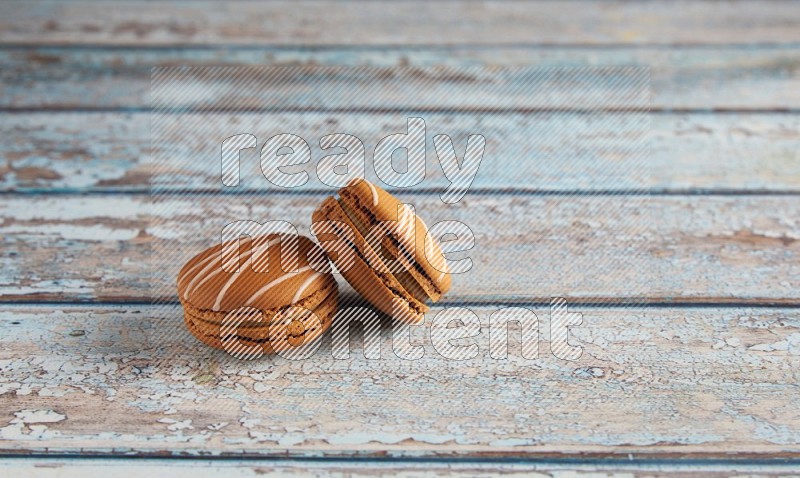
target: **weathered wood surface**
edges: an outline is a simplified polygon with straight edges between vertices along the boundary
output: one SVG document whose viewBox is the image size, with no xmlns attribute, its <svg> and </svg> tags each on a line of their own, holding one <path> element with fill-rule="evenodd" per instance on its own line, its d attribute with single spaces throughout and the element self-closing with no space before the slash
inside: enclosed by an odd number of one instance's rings
<svg viewBox="0 0 800 478">
<path fill-rule="evenodd" d="M 528 3 L 495 1 L 461 3 L 416 1 L 402 2 L 303 2 L 301 6 L 284 0 L 262 4 L 241 1 L 218 4 L 204 1 L 140 2 L 115 2 L 115 8 L 98 8 L 94 2 L 5 2 L 0 27 L 3 43 L 69 44 L 160 45 L 212 44 L 317 46 L 326 45 L 405 45 L 512 44 L 516 43 L 556 45 L 573 44 L 597 45 L 648 44 L 794 43 L 800 41 L 800 16 L 795 5 L 788 1 L 771 1 L 767 7 L 757 1 L 649 3 L 583 1 L 569 8 L 556 1 Z"/>
<path fill-rule="evenodd" d="M 678 302 L 757 302 L 800 303 L 800 221 L 799 196 L 669 196 L 501 195 L 469 194 L 455 206 L 444 206 L 436 194 L 401 194 L 430 225 L 450 218 L 467 224 L 475 234 L 476 248 L 450 258 L 472 257 L 473 269 L 454 278 L 451 300 L 539 300 L 561 295 L 580 301 L 634 300 Z M 239 197 L 211 195 L 166 199 L 152 206 L 145 195 L 37 196 L 8 195 L 0 205 L 0 233 L 3 243 L 0 297 L 4 300 L 110 300 L 133 301 L 147 300 L 153 283 L 160 298 L 174 299 L 174 279 L 180 266 L 197 252 L 219 240 L 223 226 L 236 220 L 288 220 L 306 235 L 313 210 L 325 195 L 321 194 L 272 194 Z M 152 265 L 147 254 L 152 249 L 157 262 Z"/>
<path fill-rule="evenodd" d="M 110 459 L 17 458 L 0 462 L 0 470 L 11 476 L 73 478 L 105 478 L 110 475 L 127 476 L 145 476 L 154 474 L 166 474 L 175 478 L 200 478 L 224 476 L 243 477 L 281 477 L 289 475 L 315 477 L 402 477 L 406 478 L 432 475 L 446 477 L 502 476 L 540 478 L 572 478 L 583 477 L 628 478 L 681 477 L 723 478 L 735 475 L 740 478 L 773 477 L 798 477 L 798 466 L 790 463 L 752 463 L 736 462 L 688 463 L 682 462 L 650 463 L 617 461 L 613 462 L 571 463 L 539 461 L 524 463 L 517 460 L 510 461 L 490 460 L 477 462 L 372 460 L 367 459 L 322 461 L 297 459 L 250 459 L 245 461 L 202 459 L 189 460 L 118 458 Z"/>
<path fill-rule="evenodd" d="M 484 189 L 556 191 L 650 189 L 655 191 L 690 192 L 701 190 L 728 191 L 800 191 L 800 118 L 792 114 L 661 114 L 648 117 L 649 126 L 641 125 L 641 115 L 612 115 L 604 122 L 590 116 L 562 114 L 508 114 L 484 115 L 424 113 L 430 136 L 444 132 L 451 136 L 461 157 L 466 135 L 479 132 L 487 138 L 488 147 L 473 187 Z M 147 191 L 152 175 L 149 113 L 39 113 L 7 114 L 0 116 L 0 129 L 7 138 L 0 147 L 0 191 Z M 406 116 L 398 114 L 356 114 L 310 113 L 302 114 L 207 115 L 195 134 L 180 141 L 195 148 L 170 161 L 171 176 L 180 188 L 210 189 L 219 187 L 219 146 L 223 138 L 243 131 L 258 133 L 259 145 L 278 130 L 303 136 L 314 150 L 307 189 L 328 187 L 319 182 L 314 168 L 320 156 L 319 137 L 344 130 L 363 140 L 368 155 L 366 170 L 370 179 L 375 179 L 371 156 L 379 138 L 404 129 Z M 624 132 L 649 133 L 648 154 L 627 157 L 628 167 L 620 163 L 620 155 L 598 154 L 612 147 L 624 152 L 623 144 L 614 142 Z M 242 186 L 260 190 L 268 185 L 258 169 L 258 159 L 243 153 Z M 423 188 L 440 188 L 448 185 L 431 145 Z M 265 125 L 276 126 L 266 133 Z"/>
<path fill-rule="evenodd" d="M 791 2 L 582 2 L 578 4 L 502 2 L 311 3 L 289 11 L 289 2 L 215 4 L 192 2 L 125 2 L 101 9 L 95 2 L 4 2 L 0 9 L 0 130 L 7 139 L 0 144 L 0 302 L 57 302 L 0 306 L 0 454 L 223 455 L 262 457 L 259 462 L 215 462 L 214 474 L 280 474 L 300 468 L 310 474 L 415 475 L 427 471 L 456 475 L 498 473 L 553 476 L 603 472 L 613 475 L 797 475 L 800 446 L 798 373 L 800 362 L 800 204 L 797 112 L 800 108 L 800 9 Z M 652 176 L 636 169 L 620 181 L 594 176 L 619 187 L 667 192 L 648 201 L 637 195 L 579 196 L 593 187 L 578 175 L 587 159 L 575 154 L 575 162 L 518 163 L 533 180 L 514 190 L 509 170 L 487 161 L 473 192 L 458 207 L 444 208 L 432 192 L 408 196 L 429 223 L 453 217 L 471 225 L 477 236 L 473 271 L 458 278 L 448 305 L 472 305 L 484 323 L 479 358 L 460 363 L 444 360 L 426 341 L 423 361 L 401 362 L 386 343 L 382 360 L 332 360 L 328 337 L 314 360 L 241 362 L 200 345 L 183 329 L 176 306 L 141 306 L 153 293 L 147 251 L 170 237 L 187 246 L 171 255 L 154 292 L 172 300 L 173 269 L 201 246 L 190 235 L 211 233 L 227 219 L 289 219 L 304 227 L 320 194 L 257 195 L 250 206 L 238 206 L 236 198 L 178 198 L 151 209 L 144 194 L 148 183 L 150 74 L 151 66 L 261 65 L 374 65 L 390 67 L 649 66 L 652 91 Z M 531 364 L 486 358 L 488 315 L 501 305 L 543 301 L 554 295 L 566 296 L 585 321 L 572 335 L 585 352 L 577 362 L 560 361 L 549 354 L 546 310 L 535 309 L 543 323 L 540 357 Z M 149 473 L 161 462 L 54 460 L 0 461 L 0 474 L 44 473 L 88 476 L 122 472 Z M 525 131 L 542 137 L 538 142 L 508 132 L 506 146 L 564 149 L 544 126 L 527 124 Z M 394 129 L 390 115 L 351 115 L 367 139 Z M 213 176 L 186 162 L 176 171 L 180 184 L 202 189 Z M 289 91 L 303 109 L 344 107 L 303 93 L 302 86 Z M 456 113 L 439 115 L 454 136 L 472 131 L 469 117 Z M 309 113 L 302 126 L 326 134 L 330 113 Z M 197 476 L 200 461 L 170 462 L 169 474 Z M 286 457 L 355 457 L 372 461 L 262 461 Z M 459 109 L 463 104 L 439 104 L 424 98 L 413 107 Z M 442 78 L 427 98 L 458 84 L 458 78 Z M 442 187 L 440 170 L 432 168 L 426 187 Z M 126 305 L 65 305 L 75 301 L 130 302 Z M 549 105 L 523 101 L 499 106 L 533 109 Z M 412 458 L 398 466 L 378 459 L 400 455 Z M 386 78 L 374 91 L 408 84 Z M 596 151 L 599 136 L 576 140 Z M 641 308 L 625 307 L 626 299 L 652 303 Z M 608 174 L 610 160 L 590 164 Z M 345 302 L 363 304 L 345 287 Z M 513 463 L 517 458 L 567 461 Z M 585 306 L 607 300 L 617 308 Z M 788 306 L 745 309 L 742 304 Z M 470 462 L 428 460 L 466 457 Z"/>
<path fill-rule="evenodd" d="M 427 67 L 432 66 L 466 67 L 479 65 L 496 66 L 576 67 L 585 66 L 648 66 L 651 70 L 652 108 L 657 109 L 782 110 L 800 108 L 800 51 L 793 47 L 733 47 L 729 46 L 693 48 L 616 47 L 607 49 L 572 47 L 509 47 L 487 48 L 476 46 L 448 48 L 333 48 L 319 49 L 254 47 L 240 48 L 218 46 L 171 49 L 127 48 L 123 49 L 39 47 L 23 48 L 11 47 L 0 50 L 1 77 L 0 106 L 6 108 L 25 108 L 45 107 L 53 109 L 88 108 L 141 108 L 149 105 L 151 67 L 166 66 L 246 66 L 263 65 L 296 66 L 300 65 L 395 66 Z"/>
<path fill-rule="evenodd" d="M 559 360 L 550 354 L 547 310 L 534 309 L 540 320 L 539 359 L 524 360 L 512 340 L 507 361 L 488 357 L 488 318 L 501 304 L 484 307 L 471 307 L 482 321 L 482 333 L 459 344 L 477 343 L 480 351 L 475 359 L 448 361 L 433 348 L 429 332 L 432 315 L 411 336 L 426 349 L 423 359 L 403 361 L 392 352 L 388 320 L 384 325 L 381 359 L 366 360 L 360 352 L 361 333 L 351 334 L 351 359 L 333 359 L 327 336 L 313 358 L 299 362 L 276 357 L 244 362 L 200 344 L 183 329 L 179 307 L 4 306 L 0 313 L 0 444 L 4 453 L 189 454 L 222 454 L 271 456 L 429 456 L 602 458 L 730 458 L 737 452 L 739 458 L 800 457 L 800 418 L 795 407 L 800 397 L 800 308 L 680 308 L 616 309 L 571 307 L 583 315 L 583 324 L 572 329 L 571 341 L 584 349 L 578 361 Z"/>
</svg>

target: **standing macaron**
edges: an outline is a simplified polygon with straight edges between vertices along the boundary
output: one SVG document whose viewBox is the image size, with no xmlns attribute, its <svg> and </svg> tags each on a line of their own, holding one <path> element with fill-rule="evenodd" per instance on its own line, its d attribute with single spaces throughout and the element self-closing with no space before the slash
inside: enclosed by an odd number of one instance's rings
<svg viewBox="0 0 800 478">
<path fill-rule="evenodd" d="M 184 308 L 184 320 L 190 332 L 203 342 L 218 349 L 259 351 L 265 353 L 274 353 L 276 340 L 284 340 L 294 346 L 308 343 L 320 336 L 329 328 L 338 305 L 338 288 L 322 250 L 306 237 L 274 234 L 241 239 L 237 241 L 216 245 L 195 256 L 184 265 L 177 278 L 178 295 Z M 282 325 L 283 338 L 275 334 L 276 325 Z"/>
<path fill-rule="evenodd" d="M 339 198 L 329 197 L 313 212 L 312 221 L 321 245 L 347 281 L 369 302 L 383 312 L 412 323 L 421 321 L 428 308 L 426 301 L 438 301 L 450 288 L 451 280 L 447 265 L 437 240 L 429 235 L 427 226 L 410 207 L 379 187 L 363 179 L 357 179 L 338 191 Z M 339 253 L 337 243 L 345 241 L 351 252 L 345 264 L 345 255 Z"/>
</svg>

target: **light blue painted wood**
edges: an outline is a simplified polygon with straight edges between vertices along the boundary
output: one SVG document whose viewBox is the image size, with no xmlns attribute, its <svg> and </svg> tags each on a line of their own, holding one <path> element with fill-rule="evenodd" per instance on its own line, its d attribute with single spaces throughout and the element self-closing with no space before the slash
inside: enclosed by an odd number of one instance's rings
<svg viewBox="0 0 800 478">
<path fill-rule="evenodd" d="M 150 49 L 141 47 L 120 49 L 95 47 L 68 48 L 50 47 L 22 48 L 8 47 L 0 49 L 0 63 L 3 67 L 3 81 L 0 87 L 0 106 L 18 108 L 44 107 L 53 108 L 142 108 L 149 105 L 150 71 L 153 66 L 185 65 L 190 66 L 227 65 L 232 66 L 317 64 L 322 65 L 428 66 L 443 65 L 451 67 L 496 66 L 580 67 L 587 66 L 646 66 L 651 68 L 652 106 L 657 109 L 800 109 L 800 79 L 796 73 L 800 67 L 800 49 L 791 46 L 777 47 L 648 47 L 630 48 L 543 47 L 367 48 L 326 48 L 318 49 L 253 47 L 221 47 L 162 48 Z"/>
<path fill-rule="evenodd" d="M 471 258 L 472 269 L 455 277 L 447 299 L 461 303 L 474 300 L 545 301 L 562 295 L 578 302 L 759 303 L 800 303 L 799 224 L 791 218 L 800 217 L 800 196 L 667 196 L 563 194 L 550 196 L 473 193 L 454 206 L 444 205 L 437 195 L 404 193 L 397 196 L 411 205 L 430 227 L 443 220 L 459 220 L 473 231 L 476 243 L 472 250 L 451 254 L 450 259 Z M 155 203 L 140 195 L 40 196 L 10 195 L 0 202 L 0 235 L 4 240 L 5 265 L 0 271 L 0 299 L 8 301 L 31 300 L 147 301 L 152 296 L 175 301 L 175 278 L 181 266 L 199 251 L 219 242 L 224 226 L 238 220 L 286 220 L 307 235 L 313 211 L 326 196 L 318 192 L 309 194 L 213 195 L 162 197 Z"/>
<path fill-rule="evenodd" d="M 654 192 L 800 192 L 800 118 L 790 114 L 662 114 L 650 116 L 648 128 L 641 124 L 641 115 L 622 115 L 587 116 L 562 113 L 542 114 L 517 114 L 422 113 L 428 124 L 428 155 L 426 180 L 413 189 L 435 190 L 449 185 L 430 142 L 433 134 L 446 133 L 453 137 L 458 156 L 463 156 L 467 134 L 478 133 L 486 136 L 488 145 L 473 187 L 481 190 L 528 191 L 622 191 L 646 188 Z M 37 113 L 0 114 L 0 131 L 13 140 L 0 143 L 0 156 L 5 162 L 5 169 L 0 168 L 0 190 L 51 193 L 106 191 L 148 192 L 152 171 L 149 113 Z M 320 156 L 319 139 L 323 135 L 346 130 L 362 139 L 367 150 L 366 170 L 369 178 L 376 179 L 372 159 L 373 148 L 383 136 L 401 131 L 407 118 L 404 114 L 339 114 L 307 113 L 300 114 L 220 115 L 207 117 L 200 130 L 183 139 L 183 152 L 169 160 L 173 187 L 212 190 L 221 190 L 219 150 L 224 137 L 246 130 L 258 135 L 260 148 L 276 130 L 302 135 L 313 149 L 312 162 L 305 167 L 311 178 L 300 190 L 334 191 L 319 181 L 316 169 Z M 241 189 L 278 190 L 262 177 L 256 150 L 243 152 Z M 634 137 L 620 135 L 648 133 L 649 150 L 645 156 L 636 153 Z"/>
<path fill-rule="evenodd" d="M 433 466 L 529 464 L 559 461 L 564 465 L 625 465 L 628 472 L 651 461 L 666 466 L 699 466 L 702 471 L 736 469 L 746 457 L 780 465 L 783 459 L 795 464 L 800 450 L 800 419 L 791 413 L 800 397 L 797 381 L 800 358 L 797 354 L 800 319 L 797 308 L 634 308 L 572 307 L 583 314 L 584 323 L 573 328 L 570 341 L 584 350 L 577 362 L 558 359 L 549 351 L 549 315 L 546 308 L 534 308 L 540 320 L 539 358 L 524 359 L 513 340 L 506 361 L 489 357 L 489 318 L 500 304 L 470 307 L 481 322 L 481 334 L 458 343 L 476 343 L 480 354 L 464 361 L 448 360 L 437 351 L 429 335 L 433 314 L 412 334 L 426 352 L 420 360 L 402 360 L 392 351 L 390 323 L 384 322 L 380 359 L 365 359 L 360 350 L 361 332 L 351 334 L 351 359 L 334 359 L 327 337 L 311 359 L 294 361 L 272 356 L 245 362 L 199 343 L 183 326 L 180 307 L 48 305 L 0 306 L 0 388 L 2 448 L 3 453 L 57 453 L 201 458 L 205 455 L 265 458 L 314 457 L 322 467 L 326 457 L 363 460 L 399 457 Z M 2 459 L 0 473 L 10 464 Z"/>
</svg>

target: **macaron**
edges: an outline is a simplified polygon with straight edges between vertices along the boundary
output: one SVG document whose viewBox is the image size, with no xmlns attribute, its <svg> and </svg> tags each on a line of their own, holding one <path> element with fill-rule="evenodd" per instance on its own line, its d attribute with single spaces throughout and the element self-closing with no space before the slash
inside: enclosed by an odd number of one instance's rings
<svg viewBox="0 0 800 478">
<path fill-rule="evenodd" d="M 225 350 L 260 350 L 264 353 L 275 353 L 278 342 L 295 346 L 309 343 L 321 336 L 330 326 L 338 305 L 338 288 L 322 249 L 306 237 L 273 234 L 240 238 L 237 255 L 236 240 L 216 245 L 197 254 L 184 265 L 177 277 L 178 296 L 184 309 L 184 321 L 190 332 L 206 345 Z"/>
<path fill-rule="evenodd" d="M 427 226 L 411 207 L 366 179 L 356 179 L 338 191 L 338 197 L 327 197 L 312 215 L 312 226 L 322 247 L 345 279 L 369 302 L 379 310 L 406 322 L 417 323 L 423 320 L 429 301 L 437 302 L 451 287 L 451 276 L 437 239 L 429 235 Z M 352 254 L 340 254 L 338 247 L 343 241 Z"/>
</svg>

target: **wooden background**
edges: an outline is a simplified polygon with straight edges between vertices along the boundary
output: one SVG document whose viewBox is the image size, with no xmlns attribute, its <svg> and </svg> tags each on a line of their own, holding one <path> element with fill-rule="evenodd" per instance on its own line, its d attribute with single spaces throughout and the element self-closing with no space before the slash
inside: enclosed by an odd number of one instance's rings
<svg viewBox="0 0 800 478">
<path fill-rule="evenodd" d="M 463 2 L 323 2 L 3 2 L 0 6 L 0 263 L 0 471 L 94 477 L 122 470 L 142 474 L 161 466 L 178 476 L 198 473 L 277 474 L 293 471 L 336 476 L 444 474 L 639 475 L 792 475 L 800 465 L 800 35 L 800 5 L 792 2 Z M 623 283 L 591 275 L 581 282 L 585 326 L 573 332 L 584 353 L 577 362 L 559 361 L 544 351 L 536 363 L 443 360 L 428 346 L 425 360 L 333 361 L 326 342 L 318 360 L 296 363 L 276 358 L 244 363 L 201 347 L 175 323 L 179 309 L 149 305 L 145 257 L 151 235 L 148 231 L 149 88 L 151 67 L 172 65 L 585 66 L 651 66 L 653 180 L 647 184 L 659 220 L 646 223 L 642 241 L 630 244 L 660 278 L 653 284 L 630 272 Z M 582 207 L 604 225 L 602 205 L 626 197 L 580 196 L 581 179 L 568 174 L 544 191 L 519 187 L 513 176 L 500 171 L 485 180 L 464 216 L 498 226 L 516 218 L 506 211 Z M 496 277 L 472 275 L 448 304 L 470 304 L 482 319 L 507 302 L 484 284 L 498 282 L 520 303 L 535 303 L 564 287 L 558 282 L 537 284 L 535 296 L 513 278 L 522 237 L 500 238 L 485 247 L 508 268 Z M 577 231 L 562 238 L 576 264 L 614 263 L 629 238 L 606 223 L 605 236 Z M 309 202 L 299 194 L 265 202 L 264 211 L 288 208 L 306 217 Z M 597 301 L 629 298 L 649 305 L 635 308 L 599 306 Z M 455 111 L 451 121 L 469 131 L 469 115 Z"/>
</svg>

